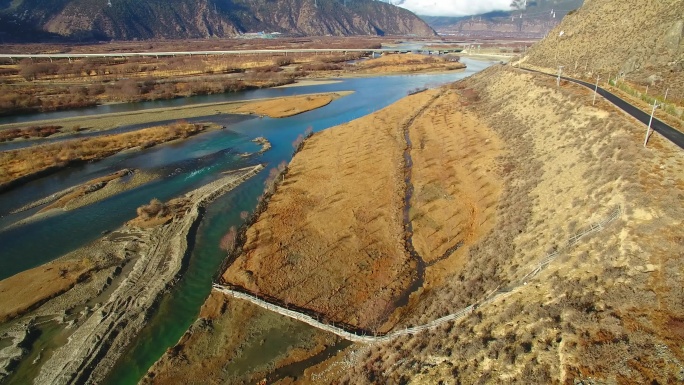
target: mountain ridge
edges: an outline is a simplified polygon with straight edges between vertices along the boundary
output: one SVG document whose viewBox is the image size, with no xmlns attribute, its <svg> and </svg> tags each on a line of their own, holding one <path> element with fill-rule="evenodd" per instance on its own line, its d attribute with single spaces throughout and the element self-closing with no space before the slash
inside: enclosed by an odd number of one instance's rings
<svg viewBox="0 0 684 385">
<path fill-rule="evenodd" d="M 347 0 L 343 2 L 332 0 L 199 0 L 195 2 L 184 0 L 151 0 L 144 2 L 129 0 L 60 0 L 53 1 L 39 0 L 23 0 L 14 2 L 0 1 L 0 32 L 6 40 L 30 40 L 31 36 L 78 40 L 108 40 L 218 38 L 238 36 L 244 33 L 275 32 L 293 35 L 331 35 L 335 36 L 358 35 L 401 35 L 434 36 L 435 32 L 423 21 L 409 11 L 383 2 L 370 0 Z"/>
<path fill-rule="evenodd" d="M 541 38 L 550 30 L 568 13 L 582 5 L 583 0 L 539 0 L 537 1 L 528 1 L 526 7 L 521 5 L 517 7 L 512 2 L 510 11 L 494 11 L 476 15 L 452 17 L 446 16 L 430 16 L 418 15 L 434 29 L 443 35 L 505 37 L 520 37 Z"/>
</svg>

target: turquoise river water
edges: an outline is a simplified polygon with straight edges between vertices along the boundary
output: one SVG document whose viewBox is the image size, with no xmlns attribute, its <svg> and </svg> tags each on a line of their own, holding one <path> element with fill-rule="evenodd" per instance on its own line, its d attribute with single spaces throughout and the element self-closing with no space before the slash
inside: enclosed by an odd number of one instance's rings
<svg viewBox="0 0 684 385">
<path fill-rule="evenodd" d="M 314 86 L 270 89 L 151 102 L 103 106 L 78 110 L 0 119 L 0 123 L 57 118 L 78 115 L 130 111 L 161 107 L 302 94 L 307 93 L 351 90 L 356 93 L 336 100 L 322 108 L 284 119 L 254 118 L 219 115 L 190 119 L 190 121 L 209 121 L 224 125 L 227 129 L 205 133 L 181 142 L 159 146 L 139 152 L 119 154 L 101 161 L 70 168 L 32 182 L 0 195 L 0 280 L 50 261 L 99 237 L 103 231 L 113 230 L 135 216 L 135 208 L 155 197 L 163 201 L 194 189 L 217 178 L 221 172 L 257 163 L 268 163 L 268 169 L 291 159 L 293 141 L 309 127 L 318 131 L 353 120 L 385 107 L 405 96 L 411 90 L 421 87 L 432 87 L 460 79 L 480 71 L 493 63 L 463 59 L 469 67 L 464 71 L 442 74 L 427 74 L 345 79 L 338 83 Z M 218 247 L 220 238 L 230 227 L 241 223 L 239 212 L 253 210 L 263 190 L 263 183 L 268 174 L 266 170 L 217 200 L 209 206 L 196 235 L 196 243 L 184 275 L 160 304 L 142 332 L 113 370 L 106 384 L 136 384 L 147 370 L 169 347 L 173 346 L 196 318 L 200 307 L 209 293 L 212 277 L 226 255 Z M 9 214 L 12 210 L 53 193 L 123 168 L 134 168 L 164 174 L 161 179 L 94 204 L 22 226 L 3 230 L 6 226 L 35 212 L 31 210 L 20 214 Z M 244 159 L 237 154 L 256 151 L 259 147 L 250 140 L 264 135 L 274 147 L 259 157 Z"/>
</svg>

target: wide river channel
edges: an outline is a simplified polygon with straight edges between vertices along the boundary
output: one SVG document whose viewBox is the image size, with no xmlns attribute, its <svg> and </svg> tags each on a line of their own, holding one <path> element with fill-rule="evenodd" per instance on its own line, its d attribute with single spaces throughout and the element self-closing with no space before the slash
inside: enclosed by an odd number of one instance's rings
<svg viewBox="0 0 684 385">
<path fill-rule="evenodd" d="M 220 238 L 230 227 L 241 223 L 240 212 L 254 210 L 269 169 L 284 161 L 290 162 L 293 150 L 292 142 L 310 126 L 316 132 L 356 119 L 385 107 L 405 96 L 412 90 L 423 87 L 432 87 L 462 79 L 495 63 L 464 59 L 467 70 L 448 73 L 342 79 L 339 83 L 311 86 L 269 89 L 160 101 L 102 106 L 74 111 L 56 112 L 0 119 L 0 124 L 92 114 L 133 111 L 155 108 L 184 106 L 194 104 L 286 96 L 317 92 L 354 91 L 352 95 L 341 98 L 320 109 L 283 119 L 240 117 L 232 115 L 217 115 L 188 119 L 192 121 L 209 121 L 224 125 L 226 129 L 202 134 L 180 142 L 154 147 L 143 151 L 122 153 L 101 161 L 70 168 L 32 182 L 0 195 L 0 280 L 42 264 L 97 239 L 102 232 L 114 230 L 135 216 L 135 209 L 155 197 L 163 201 L 183 194 L 219 177 L 221 172 L 257 163 L 267 163 L 267 169 L 210 205 L 197 233 L 195 247 L 184 275 L 164 299 L 134 344 L 116 366 L 107 382 L 111 384 L 136 384 L 149 368 L 169 347 L 173 346 L 196 318 L 201 305 L 209 294 L 212 278 L 225 256 L 218 246 Z M 24 225 L 7 229 L 9 225 L 34 213 L 36 209 L 13 215 L 9 212 L 31 202 L 67 188 L 123 168 L 133 168 L 164 175 L 158 180 L 91 205 Z M 241 158 L 240 153 L 258 151 L 258 146 L 250 141 L 259 136 L 266 137 L 274 147 L 259 157 Z M 162 114 L 159 121 L 148 126 L 165 122 Z M 0 144 L 0 151 L 8 149 Z"/>
</svg>

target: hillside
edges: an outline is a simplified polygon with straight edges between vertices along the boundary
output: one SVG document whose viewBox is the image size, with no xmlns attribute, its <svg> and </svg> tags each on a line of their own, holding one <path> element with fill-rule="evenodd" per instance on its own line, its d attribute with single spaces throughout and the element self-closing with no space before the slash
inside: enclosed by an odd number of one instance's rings
<svg viewBox="0 0 684 385">
<path fill-rule="evenodd" d="M 592 106 L 592 92 L 567 82 L 557 87 L 553 78 L 504 66 L 496 66 L 454 85 L 414 95 L 362 119 L 315 134 L 293 160 L 282 185 L 248 233 L 244 253 L 223 276 L 265 297 L 273 296 L 291 306 L 313 309 L 317 317 L 356 324 L 373 332 L 385 318 L 394 331 L 420 325 L 477 305 L 461 319 L 414 334 L 368 344 L 341 345 L 320 334 L 311 337 L 312 346 L 325 338 L 330 349 L 313 346 L 303 351 L 300 343 L 288 345 L 302 362 L 299 373 L 280 371 L 283 356 L 265 357 L 255 372 L 237 367 L 251 355 L 236 348 L 271 340 L 254 331 L 243 337 L 225 325 L 261 323 L 251 306 L 239 311 L 235 299 L 211 295 L 204 308 L 211 308 L 151 370 L 143 383 L 185 382 L 206 376 L 236 383 L 289 375 L 278 384 L 342 383 L 359 384 L 517 383 L 522 384 L 675 383 L 683 381 L 684 305 L 682 287 L 684 240 L 681 229 L 684 164 L 679 148 L 654 134 L 647 149 L 642 146 L 644 127 L 602 100 Z M 403 185 L 396 175 L 409 177 L 415 191 L 402 227 L 397 192 Z M 421 285 L 412 292 L 407 305 L 397 311 L 386 303 L 401 293 L 413 269 Z M 411 170 L 403 170 L 398 151 L 410 137 Z M 401 247 L 390 242 L 408 238 L 412 244 L 403 265 Z M 442 252 L 453 244 L 461 246 L 451 254 Z M 320 351 L 335 351 L 331 359 Z M 409 230 L 399 238 L 400 228 Z"/>
<path fill-rule="evenodd" d="M 378 1 L 368 0 L 351 0 L 344 3 L 334 0 L 237 0 L 233 1 L 205 0 L 194 1 L 180 0 L 163 1 L 153 0 L 143 2 L 131 0 L 111 0 L 111 6 L 104 0 L 23 0 L 11 2 L 0 1 L 0 36 L 4 41 L 25 40 L 35 40 L 48 37 L 88 40 L 176 39 L 189 38 L 227 37 L 263 31 L 299 35 L 406 35 L 431 36 L 435 33 L 427 24 L 407 10 Z"/>
<path fill-rule="evenodd" d="M 642 146 L 644 127 L 602 101 L 592 107 L 591 92 L 569 84 L 557 88 L 552 78 L 500 66 L 493 67 L 458 84 L 465 109 L 487 123 L 504 143 L 505 154 L 490 166 L 504 181 L 503 193 L 496 210 L 496 223 L 487 236 L 470 248 L 466 260 L 443 284 L 423 293 L 406 324 L 419 325 L 479 302 L 479 306 L 462 320 L 410 336 L 365 348 L 347 349 L 332 360 L 308 370 L 300 383 L 316 378 L 324 384 L 341 377 L 340 383 L 397 383 L 418 384 L 455 383 L 588 384 L 681 383 L 684 379 L 683 365 L 684 317 L 682 282 L 684 243 L 681 228 L 684 167 L 680 149 L 656 135 L 645 150 Z M 482 302 L 493 291 L 497 292 L 492 301 Z"/>
<path fill-rule="evenodd" d="M 499 11 L 478 15 L 462 17 L 421 16 L 432 28 L 442 35 L 452 35 L 466 37 L 507 37 L 530 38 L 542 38 L 568 13 L 582 5 L 583 0 L 541 0 L 528 2 L 527 8 L 516 9 L 514 6 L 511 11 Z"/>
<path fill-rule="evenodd" d="M 556 68 L 560 65 L 564 65 L 564 72 L 577 75 L 602 74 L 604 79 L 611 73 L 613 78 L 618 71 L 628 76 L 628 80 L 640 81 L 654 83 L 666 82 L 672 92 L 674 87 L 679 95 L 684 91 L 684 18 L 684 1 L 652 1 L 624 0 L 619 2 L 604 0 L 588 0 L 580 9 L 564 18 L 560 25 L 550 32 L 548 37 L 532 48 L 523 63 L 549 68 Z"/>
<path fill-rule="evenodd" d="M 279 360 L 268 361 L 279 384 L 341 383 L 360 384 L 516 383 L 521 384 L 659 384 L 684 382 L 684 294 L 683 290 L 684 240 L 681 229 L 684 165 L 680 149 L 657 134 L 643 147 L 644 126 L 599 97 L 594 105 L 591 90 L 508 66 L 494 66 L 459 83 L 413 96 L 356 122 L 377 140 L 356 142 L 360 136 L 347 137 L 348 126 L 339 126 L 312 137 L 294 158 L 288 175 L 261 218 L 248 231 L 244 257 L 229 267 L 224 279 L 300 307 L 312 309 L 321 317 L 373 329 L 383 318 L 389 320 L 381 329 L 404 330 L 459 313 L 462 317 L 413 334 L 368 344 L 334 345 L 332 359 L 311 348 L 300 372 L 279 371 Z M 662 52 L 675 39 L 670 33 L 648 41 L 646 34 L 672 30 L 676 16 L 661 6 L 662 14 L 637 15 L 632 1 L 589 0 L 582 10 L 606 11 L 612 3 L 616 15 L 629 14 L 644 31 L 614 21 L 601 27 L 597 14 L 585 14 L 599 32 L 593 36 L 569 23 L 577 16 L 569 15 L 561 26 L 574 35 L 593 42 L 593 52 L 606 53 L 605 66 L 625 64 L 632 49 L 656 74 L 677 73 L 676 53 L 650 59 L 650 52 Z M 192 374 L 202 363 L 241 359 L 240 351 L 215 359 L 223 342 L 214 336 L 225 331 L 220 326 L 241 314 L 227 310 L 198 320 L 179 345 L 166 354 L 148 374 L 148 382 Z M 366 300 L 367 292 L 383 293 L 382 302 L 400 293 L 409 273 L 383 262 L 402 254 L 377 251 L 392 238 L 403 223 L 406 254 L 415 257 L 416 263 L 404 263 L 424 279 L 400 310 Z M 396 175 L 403 175 L 412 194 L 400 217 L 397 212 Z M 553 36 L 527 58 L 528 63 L 549 67 L 556 65 L 548 59 Z M 383 151 L 397 157 L 395 146 L 403 147 L 411 159 L 402 164 L 389 155 L 375 159 Z M 353 208 L 329 215 L 324 223 L 313 211 L 337 210 L 338 205 Z M 443 248 L 456 242 L 461 248 L 441 259 Z M 559 57 L 572 58 L 569 42 L 559 47 Z M 337 163 L 320 159 L 331 154 L 325 143 L 332 143 Z M 359 180 L 370 175 L 375 188 L 365 189 Z M 232 299 L 211 298 L 207 303 L 232 305 Z M 404 135 L 392 140 L 398 127 L 404 128 Z M 318 291 L 301 293 L 305 285 Z M 644 23 L 645 16 L 662 23 Z M 378 321 L 359 322 L 371 315 Z M 333 272 L 320 272 L 333 265 Z M 376 283 L 389 292 L 372 287 Z"/>
</svg>

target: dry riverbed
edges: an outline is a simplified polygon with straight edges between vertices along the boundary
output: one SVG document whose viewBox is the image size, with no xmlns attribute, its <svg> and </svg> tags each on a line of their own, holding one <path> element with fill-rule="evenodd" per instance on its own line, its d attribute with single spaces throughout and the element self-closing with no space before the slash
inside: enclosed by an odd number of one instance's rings
<svg viewBox="0 0 684 385">
<path fill-rule="evenodd" d="M 134 221 L 94 242 L 59 259 L 0 281 L 0 318 L 3 322 L 0 326 L 0 379 L 26 355 L 25 344 L 29 345 L 38 323 L 50 319 L 67 326 L 69 339 L 38 361 L 39 367 L 31 369 L 37 383 L 62 383 L 72 378 L 84 383 L 99 383 L 125 348 L 145 324 L 148 312 L 181 272 L 183 262 L 188 256 L 188 238 L 192 236 L 201 217 L 202 207 L 262 170 L 264 166 L 258 165 L 236 171 L 170 202 L 161 205 L 159 210 L 152 215 L 147 209 L 139 211 L 140 216 Z"/>
</svg>

